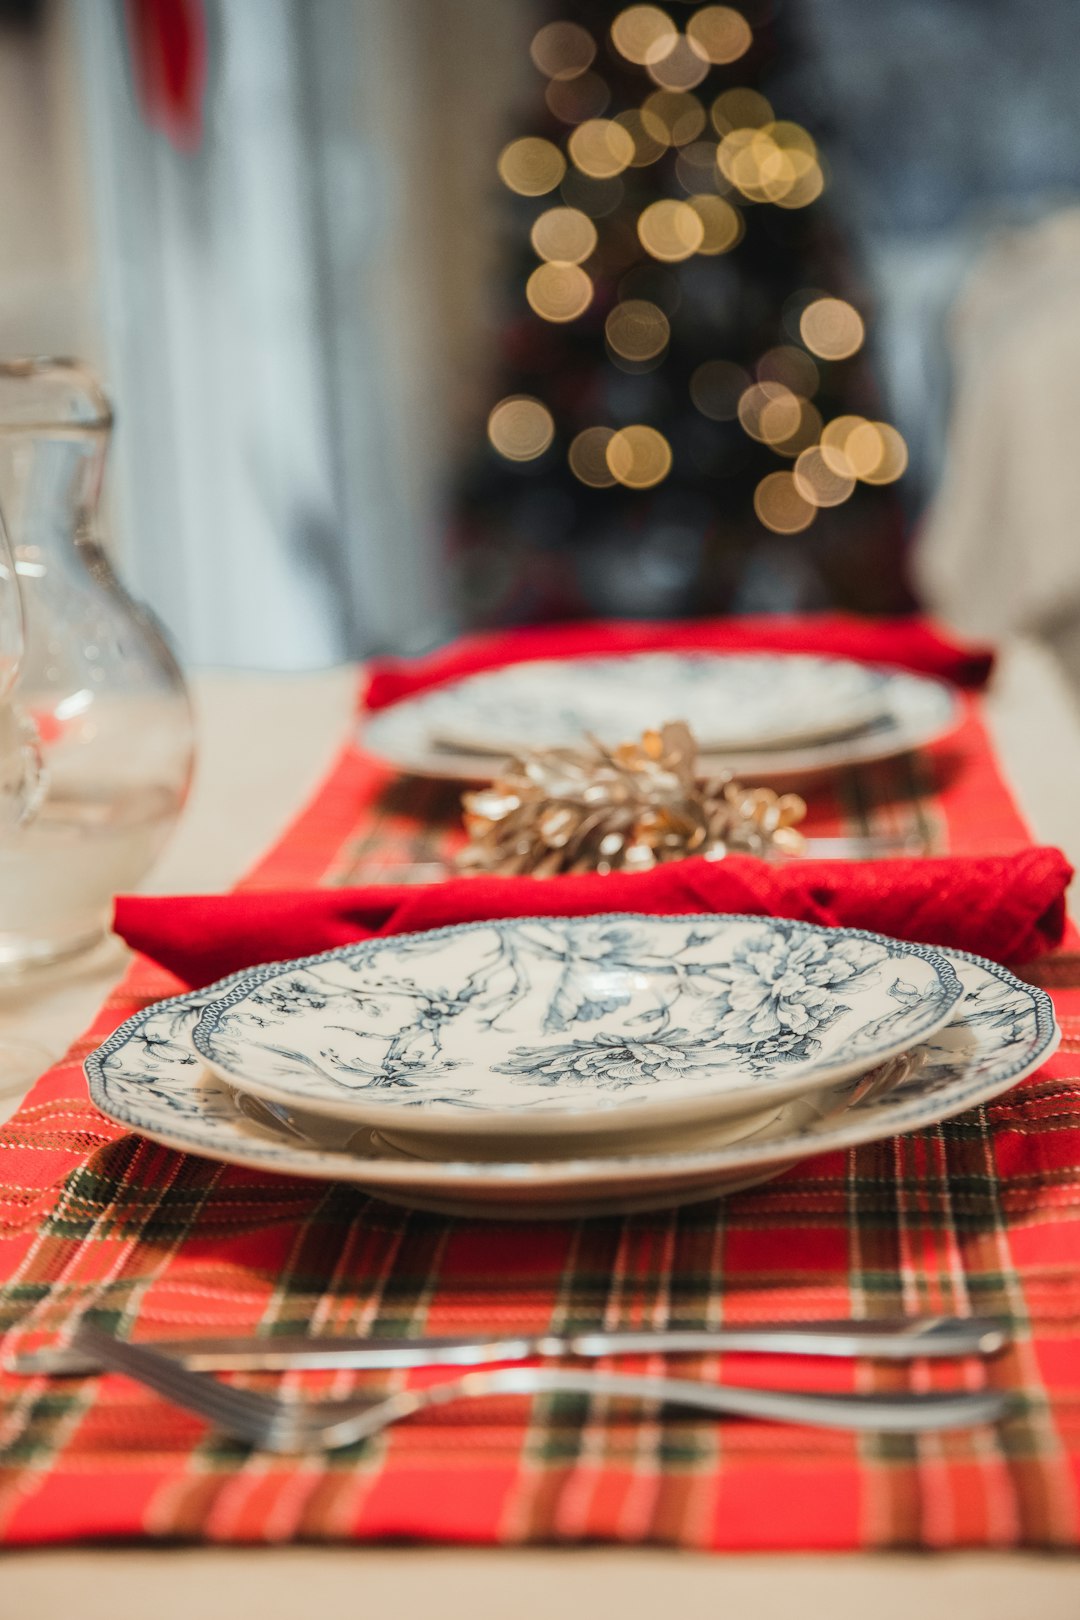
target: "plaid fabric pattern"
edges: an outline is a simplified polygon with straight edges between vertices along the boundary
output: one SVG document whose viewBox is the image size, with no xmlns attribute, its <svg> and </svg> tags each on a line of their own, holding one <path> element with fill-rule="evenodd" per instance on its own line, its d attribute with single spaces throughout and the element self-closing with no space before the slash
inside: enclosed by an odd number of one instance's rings
<svg viewBox="0 0 1080 1620">
<path fill-rule="evenodd" d="M 995 1429 L 917 1438 L 839 1435 L 778 1425 L 664 1417 L 567 1397 L 463 1403 L 400 1426 L 361 1447 L 298 1461 L 251 1454 L 122 1379 L 26 1380 L 0 1374 L 0 1539 L 10 1545 L 90 1537 L 201 1538 L 215 1542 L 366 1539 L 394 1536 L 507 1544 L 605 1539 L 719 1549 L 828 1549 L 984 1546 L 1074 1547 L 1080 1535 L 1080 1382 L 1080 996 L 1077 957 L 1063 952 L 1035 970 L 1053 988 L 1067 1041 L 1041 1072 L 989 1106 L 918 1135 L 819 1157 L 732 1199 L 654 1215 L 535 1225 L 460 1222 L 397 1210 L 348 1187 L 267 1176 L 163 1149 L 104 1120 L 87 1102 L 80 1061 L 123 1017 L 177 987 L 165 972 L 138 958 L 92 1027 L 0 1133 L 0 1324 L 5 1352 L 47 1341 L 78 1311 L 133 1337 L 231 1331 L 403 1334 L 659 1325 L 924 1310 L 1002 1312 L 1015 1324 L 1015 1345 L 994 1363 L 903 1367 L 725 1356 L 679 1365 L 688 1375 L 832 1389 L 995 1383 L 1021 1393 L 1017 1415 Z M 402 787 L 351 749 L 279 845 L 246 881 L 256 887 L 372 881 L 409 861 L 438 859 L 454 843 L 455 793 L 437 784 Z M 939 850 L 1019 849 L 1029 839 L 996 769 L 974 702 L 960 735 L 927 756 L 863 771 L 813 800 L 812 830 L 932 828 Z M 338 1396 L 438 1374 L 287 1374 L 293 1386 Z"/>
</svg>

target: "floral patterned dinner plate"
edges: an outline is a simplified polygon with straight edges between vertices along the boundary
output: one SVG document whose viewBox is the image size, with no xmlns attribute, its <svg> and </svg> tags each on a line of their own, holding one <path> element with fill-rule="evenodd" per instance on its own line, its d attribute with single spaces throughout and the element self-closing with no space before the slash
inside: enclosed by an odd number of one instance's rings
<svg viewBox="0 0 1080 1620">
<path fill-rule="evenodd" d="M 829 1081 L 856 1073 L 906 1049 L 946 1023 L 962 991 L 953 966 L 933 949 L 852 930 L 827 929 L 785 919 L 727 916 L 654 917 L 619 913 L 601 917 L 509 919 L 381 938 L 239 975 L 202 1014 L 191 1039 L 206 1063 L 235 1086 L 272 1100 L 410 1136 L 544 1138 L 554 1143 L 635 1130 L 647 1133 L 746 1114 Z"/>
<path fill-rule="evenodd" d="M 92 1100 L 107 1117 L 168 1147 L 265 1172 L 349 1183 L 386 1201 L 466 1217 L 535 1219 L 602 1215 L 671 1207 L 733 1192 L 810 1157 L 927 1128 L 992 1099 L 1034 1071 L 1054 1052 L 1060 1038 L 1049 997 L 991 963 L 953 951 L 942 951 L 958 974 L 963 993 L 946 1026 L 885 1068 L 883 1085 L 856 1076 L 781 1105 L 772 1121 L 736 1141 L 715 1145 L 703 1131 L 698 1145 L 669 1151 L 533 1160 L 430 1162 L 387 1147 L 375 1131 L 271 1106 L 257 1123 L 243 1111 L 247 1100 L 203 1066 L 191 1043 L 191 1031 L 223 987 L 216 986 L 157 1003 L 127 1019 L 85 1062 Z"/>
<path fill-rule="evenodd" d="M 589 734 L 611 747 L 639 734 L 643 727 L 678 718 L 688 722 L 703 752 L 797 743 L 863 728 L 884 714 L 887 679 L 883 672 L 851 660 L 810 655 L 764 653 L 644 652 L 615 656 L 531 661 L 479 673 L 427 692 L 423 707 L 430 734 L 444 745 L 505 755 L 537 746 L 577 746 Z"/>
<path fill-rule="evenodd" d="M 509 720 L 494 706 L 486 731 L 463 720 L 457 700 L 465 681 L 404 699 L 365 718 L 362 735 L 363 748 L 399 770 L 423 776 L 459 780 L 490 780 L 509 751 L 564 742 L 580 745 L 586 731 L 617 743 L 637 738 L 644 728 L 686 718 L 702 744 L 699 766 L 702 776 L 728 770 L 752 780 L 810 776 L 911 751 L 950 734 L 962 714 L 957 693 L 944 682 L 900 671 L 849 666 L 871 683 L 861 722 L 853 696 L 845 724 L 837 718 L 839 707 L 819 713 L 817 722 L 767 723 L 764 691 L 784 692 L 796 716 L 804 711 L 793 690 L 795 670 L 812 661 L 793 655 L 770 655 L 770 676 L 761 671 L 759 701 L 745 703 L 746 724 L 736 725 L 733 715 L 735 680 L 726 673 L 727 666 L 750 661 L 730 655 L 700 655 L 692 662 L 695 678 L 643 684 L 629 706 L 601 704 L 584 677 L 594 660 L 565 661 L 560 667 L 573 681 L 574 702 L 557 705 L 531 722 L 523 704 Z M 648 656 L 642 653 L 619 661 L 627 681 Z M 503 678 L 541 668 L 534 663 L 498 673 Z M 814 695 L 818 681 L 810 679 L 806 691 Z M 721 741 L 720 713 L 728 740 Z M 484 742 L 468 741 L 483 732 Z"/>
</svg>

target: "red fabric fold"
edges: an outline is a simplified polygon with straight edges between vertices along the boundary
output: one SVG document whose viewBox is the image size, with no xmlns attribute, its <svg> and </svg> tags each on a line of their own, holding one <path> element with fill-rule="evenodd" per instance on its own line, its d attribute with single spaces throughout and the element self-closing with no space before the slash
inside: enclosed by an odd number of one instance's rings
<svg viewBox="0 0 1080 1620">
<path fill-rule="evenodd" d="M 364 704 L 371 712 L 429 688 L 507 664 L 559 657 L 577 657 L 652 650 L 749 652 L 760 651 L 815 653 L 898 667 L 974 689 L 986 684 L 993 666 L 992 648 L 961 643 L 923 618 L 868 619 L 839 613 L 795 617 L 767 616 L 681 621 L 587 621 L 538 626 L 466 636 L 428 655 L 413 659 L 379 658 L 369 664 Z"/>
<path fill-rule="evenodd" d="M 1009 965 L 1031 960 L 1060 943 L 1065 925 L 1065 892 L 1073 872 L 1060 850 L 1035 847 L 1013 855 L 867 862 L 809 861 L 773 866 L 751 857 L 732 856 L 718 863 L 694 858 L 636 875 L 581 875 L 548 879 L 480 877 L 456 879 L 438 885 L 240 892 L 224 895 L 118 898 L 115 930 L 133 947 L 197 988 L 255 963 L 302 956 L 366 938 L 510 916 L 591 914 L 609 911 L 680 914 L 710 912 L 785 916 L 818 924 L 862 928 L 905 939 L 966 950 Z"/>
</svg>

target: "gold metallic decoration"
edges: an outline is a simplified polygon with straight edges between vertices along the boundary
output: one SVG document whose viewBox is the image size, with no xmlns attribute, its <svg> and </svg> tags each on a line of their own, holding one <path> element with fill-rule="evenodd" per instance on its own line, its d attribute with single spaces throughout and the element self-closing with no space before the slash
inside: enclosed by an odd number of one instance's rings
<svg viewBox="0 0 1080 1620">
<path fill-rule="evenodd" d="M 697 251 L 702 255 L 713 256 L 728 252 L 739 243 L 744 233 L 744 221 L 741 212 L 725 199 L 717 195 L 705 193 L 690 196 L 687 200 L 689 205 L 700 218 L 704 232 L 702 241 Z"/>
<path fill-rule="evenodd" d="M 651 93 L 642 104 L 640 111 L 644 129 L 655 140 L 669 146 L 681 147 L 696 140 L 705 128 L 706 118 L 705 110 L 699 99 L 686 91 L 662 89 Z"/>
<path fill-rule="evenodd" d="M 492 410 L 488 419 L 488 436 L 495 449 L 506 458 L 515 461 L 527 461 L 535 459 L 544 453 L 553 441 L 555 428 L 551 412 L 538 400 L 529 396 L 509 396 L 498 403 Z"/>
<path fill-rule="evenodd" d="M 591 488 L 610 488 L 617 482 L 607 463 L 607 448 L 614 435 L 614 430 L 604 426 L 593 426 L 582 431 L 574 439 L 569 447 L 568 460 L 571 471 L 578 480 Z"/>
<path fill-rule="evenodd" d="M 611 92 L 607 83 L 595 73 L 587 72 L 573 79 L 552 79 L 545 89 L 545 101 L 551 113 L 565 123 L 575 125 L 604 114 L 610 104 Z"/>
<path fill-rule="evenodd" d="M 609 750 L 592 738 L 587 748 L 538 750 L 512 760 L 490 786 L 463 794 L 464 823 L 470 842 L 459 858 L 459 866 L 471 872 L 549 877 L 560 873 L 638 871 L 690 856 L 718 859 L 733 851 L 769 858 L 799 856 L 805 846 L 799 830 L 807 805 L 795 794 L 778 795 L 768 788 L 745 788 L 726 775 L 699 782 L 696 740 L 686 723 L 676 722 L 643 733 L 641 740 Z"/>
<path fill-rule="evenodd" d="M 673 460 L 670 444 L 658 430 L 643 424 L 633 424 L 616 432 L 607 445 L 606 458 L 609 469 L 616 481 L 628 488 L 645 489 L 653 487 L 662 481 L 670 472 Z"/>
<path fill-rule="evenodd" d="M 842 299 L 825 297 L 808 304 L 801 314 L 800 333 L 806 346 L 813 353 L 826 360 L 843 360 L 856 353 L 863 343 L 865 332 L 864 324 L 861 317 L 851 304 Z"/>
<path fill-rule="evenodd" d="M 635 155 L 635 142 L 626 127 L 612 120 L 592 118 L 579 125 L 568 138 L 568 150 L 572 161 L 579 170 L 593 178 L 605 179 L 618 175 L 630 165 Z"/>
<path fill-rule="evenodd" d="M 498 172 L 504 184 L 520 195 L 535 196 L 546 194 L 558 185 L 566 171 L 566 163 L 562 153 L 552 142 L 536 137 L 524 137 L 511 142 L 502 149 L 498 159 Z"/>
<path fill-rule="evenodd" d="M 573 22 L 557 21 L 540 28 L 533 39 L 530 48 L 530 57 L 539 71 L 552 80 L 568 81 L 584 73 L 591 66 L 596 54 L 596 43 L 585 28 Z"/>
<path fill-rule="evenodd" d="M 557 207 L 546 210 L 535 220 L 531 233 L 531 243 L 538 256 L 546 261 L 576 265 L 587 259 L 596 247 L 598 237 L 596 227 L 588 216 L 578 209 L 563 207 Z"/>
<path fill-rule="evenodd" d="M 662 310 L 649 300 L 629 299 L 619 303 L 610 311 L 605 323 L 605 333 L 608 344 L 615 354 L 631 362 L 645 362 L 660 356 L 666 348 L 670 337 L 669 322 Z"/>
<path fill-rule="evenodd" d="M 727 6 L 709 5 L 695 12 L 689 19 L 686 26 L 687 37 L 711 64 L 726 65 L 739 59 L 751 47 L 753 36 L 749 25 L 739 12 Z"/>
<path fill-rule="evenodd" d="M 725 360 L 711 360 L 699 365 L 691 376 L 689 387 L 691 398 L 697 410 L 710 419 L 717 421 L 734 421 L 738 415 L 739 401 L 752 382 L 744 368 Z"/>
<path fill-rule="evenodd" d="M 611 25 L 611 39 L 617 51 L 627 60 L 639 66 L 645 66 L 653 59 L 667 54 L 678 38 L 678 29 L 668 14 L 658 7 L 650 5 L 633 5 L 617 15 Z"/>
<path fill-rule="evenodd" d="M 648 205 L 639 216 L 637 226 L 640 241 L 650 255 L 664 262 L 676 262 L 690 257 L 701 248 L 705 238 L 705 228 L 700 216 L 688 203 L 670 198 L 662 198 Z"/>
<path fill-rule="evenodd" d="M 588 274 L 577 265 L 569 264 L 543 263 L 531 274 L 526 284 L 526 297 L 531 307 L 542 319 L 559 324 L 574 320 L 588 308 L 593 296 L 593 284 Z"/>
<path fill-rule="evenodd" d="M 826 460 L 820 446 L 810 446 L 798 456 L 793 471 L 793 479 L 800 494 L 815 507 L 831 507 L 843 504 L 853 493 L 856 481 L 853 475 L 835 471 Z"/>
<path fill-rule="evenodd" d="M 815 518 L 817 507 L 805 498 L 796 485 L 792 472 L 778 471 L 766 476 L 758 485 L 754 497 L 754 508 L 759 519 L 765 527 L 776 533 L 788 535 L 798 533 L 808 528 Z"/>
</svg>

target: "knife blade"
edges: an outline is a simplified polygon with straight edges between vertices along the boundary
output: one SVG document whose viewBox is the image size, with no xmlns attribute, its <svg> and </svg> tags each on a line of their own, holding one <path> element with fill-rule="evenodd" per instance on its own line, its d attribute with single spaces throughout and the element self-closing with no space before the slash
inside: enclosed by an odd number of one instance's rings
<svg viewBox="0 0 1080 1620">
<path fill-rule="evenodd" d="M 747 1323 L 709 1329 L 614 1330 L 557 1335 L 417 1338 L 324 1337 L 296 1334 L 166 1339 L 145 1342 L 196 1371 L 385 1370 L 431 1366 L 471 1366 L 559 1357 L 598 1358 L 619 1355 L 702 1355 L 734 1351 L 788 1355 L 861 1356 L 892 1360 L 995 1354 L 1010 1340 L 1009 1323 L 993 1317 L 902 1317 L 874 1319 Z M 92 1357 L 63 1344 L 11 1355 L 2 1363 L 7 1372 L 25 1376 L 88 1376 L 102 1370 Z"/>
</svg>

